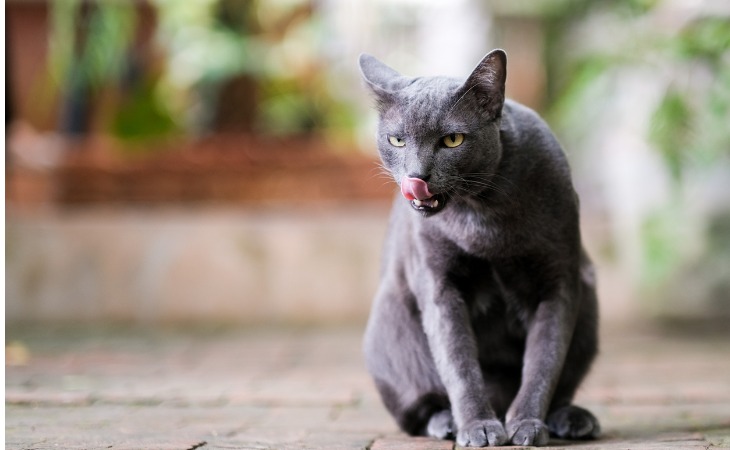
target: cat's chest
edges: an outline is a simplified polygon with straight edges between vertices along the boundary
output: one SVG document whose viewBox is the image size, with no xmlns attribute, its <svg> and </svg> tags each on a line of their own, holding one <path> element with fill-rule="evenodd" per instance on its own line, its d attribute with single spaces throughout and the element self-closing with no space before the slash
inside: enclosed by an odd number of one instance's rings
<svg viewBox="0 0 730 450">
<path fill-rule="evenodd" d="M 509 255 L 514 250 L 510 244 L 515 241 L 514 236 L 517 231 L 514 227 L 506 226 L 505 220 L 496 214 L 487 211 L 455 210 L 443 215 L 438 222 L 434 224 L 438 231 L 444 238 L 453 242 L 462 250 L 468 254 L 479 257 L 488 258 L 496 256 L 504 257 Z"/>
</svg>

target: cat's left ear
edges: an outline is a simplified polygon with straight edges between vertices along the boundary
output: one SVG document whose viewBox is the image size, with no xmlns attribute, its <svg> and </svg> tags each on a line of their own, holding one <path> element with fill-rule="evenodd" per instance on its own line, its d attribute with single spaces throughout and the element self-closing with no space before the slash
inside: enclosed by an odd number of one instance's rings
<svg viewBox="0 0 730 450">
<path fill-rule="evenodd" d="M 506 68 L 506 54 L 502 49 L 497 49 L 492 51 L 483 58 L 470 75 L 460 90 L 459 96 L 464 95 L 469 92 L 475 95 L 480 106 L 489 117 L 496 118 L 500 117 L 505 98 Z"/>
</svg>

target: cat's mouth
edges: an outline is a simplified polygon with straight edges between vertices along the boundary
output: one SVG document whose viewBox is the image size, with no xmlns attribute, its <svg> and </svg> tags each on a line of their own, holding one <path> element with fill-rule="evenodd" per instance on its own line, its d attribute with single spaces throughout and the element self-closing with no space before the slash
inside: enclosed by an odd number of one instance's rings
<svg viewBox="0 0 730 450">
<path fill-rule="evenodd" d="M 441 211 L 445 207 L 446 201 L 446 196 L 442 194 L 437 194 L 425 199 L 414 199 L 410 201 L 411 206 L 416 210 L 422 213 L 427 214 L 432 214 Z"/>
<path fill-rule="evenodd" d="M 413 208 L 425 215 L 435 213 L 441 210 L 445 206 L 446 198 L 443 194 L 433 194 L 429 189 L 427 182 L 420 178 L 416 177 L 403 177 L 400 184 L 402 194 L 410 203 Z"/>
</svg>

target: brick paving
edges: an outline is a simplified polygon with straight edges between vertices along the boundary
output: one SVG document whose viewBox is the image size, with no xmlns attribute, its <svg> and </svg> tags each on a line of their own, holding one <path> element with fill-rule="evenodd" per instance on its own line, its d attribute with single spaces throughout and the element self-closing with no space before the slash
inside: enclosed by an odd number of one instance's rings
<svg viewBox="0 0 730 450">
<path fill-rule="evenodd" d="M 361 328 L 290 329 L 209 329 L 177 330 L 11 327 L 6 330 L 6 382 L 5 437 L 7 449 L 322 449 L 454 449 L 454 442 L 408 437 L 400 433 L 380 403 L 362 362 L 360 350 Z M 577 398 L 579 403 L 592 409 L 600 419 L 605 433 L 600 440 L 579 443 L 551 440 L 551 448 L 591 449 L 730 448 L 730 346 L 728 337 L 703 333 L 679 334 L 634 327 L 633 331 L 605 331 L 601 356 Z"/>
</svg>

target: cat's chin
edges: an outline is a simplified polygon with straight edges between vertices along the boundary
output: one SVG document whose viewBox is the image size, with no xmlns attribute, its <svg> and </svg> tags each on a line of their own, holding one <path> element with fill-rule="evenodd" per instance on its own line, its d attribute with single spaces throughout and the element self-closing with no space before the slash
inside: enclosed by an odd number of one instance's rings
<svg viewBox="0 0 730 450">
<path fill-rule="evenodd" d="M 411 207 L 417 211 L 425 216 L 428 216 L 439 212 L 446 206 L 447 200 L 446 196 L 442 194 L 437 194 L 429 198 L 422 200 L 415 199 L 410 201 Z"/>
</svg>

